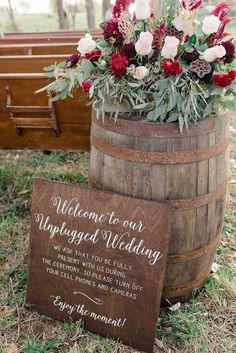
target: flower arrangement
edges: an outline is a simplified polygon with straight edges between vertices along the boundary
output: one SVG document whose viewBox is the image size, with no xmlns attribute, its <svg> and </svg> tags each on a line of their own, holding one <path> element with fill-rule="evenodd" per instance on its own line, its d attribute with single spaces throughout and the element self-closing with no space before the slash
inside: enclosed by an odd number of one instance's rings
<svg viewBox="0 0 236 353">
<path fill-rule="evenodd" d="M 116 0 L 113 10 L 113 18 L 101 24 L 103 37 L 95 42 L 88 32 L 78 43 L 79 54 L 75 54 L 69 57 L 67 62 L 59 63 L 45 69 L 48 76 L 55 79 L 45 89 L 52 93 L 55 100 L 73 96 L 76 90 L 81 87 L 88 95 L 98 116 L 103 118 L 109 113 L 117 117 L 123 112 L 129 118 L 169 123 L 178 121 L 181 130 L 191 122 L 196 122 L 215 115 L 224 110 L 226 106 L 235 105 L 233 100 L 236 93 L 236 72 L 234 68 L 235 50 L 233 40 L 226 31 L 226 27 L 230 20 L 228 16 L 229 5 L 225 2 L 213 7 L 203 7 L 202 0 L 183 0 L 179 3 L 175 2 L 176 8 L 175 13 L 167 13 L 163 16 L 159 14 L 158 0 Z"/>
</svg>

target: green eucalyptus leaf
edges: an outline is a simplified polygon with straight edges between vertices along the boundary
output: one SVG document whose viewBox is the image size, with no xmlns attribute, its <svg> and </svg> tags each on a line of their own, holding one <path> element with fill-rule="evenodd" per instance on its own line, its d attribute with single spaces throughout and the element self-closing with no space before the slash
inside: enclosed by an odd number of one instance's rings
<svg viewBox="0 0 236 353">
<path fill-rule="evenodd" d="M 150 111 L 147 115 L 147 120 L 152 121 L 153 121 L 155 116 L 155 112 L 154 111 Z"/>
<path fill-rule="evenodd" d="M 166 121 L 168 123 L 170 123 L 178 121 L 178 119 L 179 115 L 175 113 L 172 113 Z"/>
<path fill-rule="evenodd" d="M 92 71 L 93 71 L 94 67 L 90 60 L 86 59 L 83 59 L 81 62 L 81 67 L 82 71 L 86 74 L 85 75 L 89 77 L 90 76 Z"/>
<path fill-rule="evenodd" d="M 192 47 L 186 47 L 185 50 L 187 53 L 193 53 L 195 49 Z"/>
<path fill-rule="evenodd" d="M 61 62 L 57 64 L 56 63 L 56 67 L 61 68 L 65 68 L 66 66 L 66 61 L 62 61 L 64 62 Z"/>
<path fill-rule="evenodd" d="M 217 95 L 221 95 L 224 89 L 220 87 L 217 87 L 213 89 L 210 94 L 212 96 Z"/>
</svg>

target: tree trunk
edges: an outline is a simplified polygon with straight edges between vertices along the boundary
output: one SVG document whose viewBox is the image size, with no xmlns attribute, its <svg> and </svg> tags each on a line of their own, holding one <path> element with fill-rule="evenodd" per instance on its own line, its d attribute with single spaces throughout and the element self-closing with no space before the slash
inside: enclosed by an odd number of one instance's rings
<svg viewBox="0 0 236 353">
<path fill-rule="evenodd" d="M 94 29 L 95 27 L 95 20 L 94 9 L 94 5 L 93 0 L 86 0 L 86 4 L 87 20 L 88 28 L 90 29 Z"/>
<path fill-rule="evenodd" d="M 73 10 L 71 14 L 72 20 L 72 26 L 75 30 L 76 22 L 76 16 L 78 8 L 78 2 L 79 1 L 75 0 L 74 7 L 73 5 Z"/>
<path fill-rule="evenodd" d="M 59 24 L 59 28 L 62 29 L 67 29 L 69 28 L 68 17 L 67 19 L 67 14 L 63 7 L 63 0 L 57 0 L 57 8 Z"/>
<path fill-rule="evenodd" d="M 103 19 L 105 19 L 105 16 L 108 9 L 109 11 L 109 9 L 111 5 L 111 4 L 110 0 L 103 0 L 102 7 Z"/>
<path fill-rule="evenodd" d="M 14 13 L 11 3 L 11 0 L 8 0 L 8 11 L 9 15 L 13 28 L 14 31 L 18 31 L 18 28 L 15 20 Z"/>
</svg>

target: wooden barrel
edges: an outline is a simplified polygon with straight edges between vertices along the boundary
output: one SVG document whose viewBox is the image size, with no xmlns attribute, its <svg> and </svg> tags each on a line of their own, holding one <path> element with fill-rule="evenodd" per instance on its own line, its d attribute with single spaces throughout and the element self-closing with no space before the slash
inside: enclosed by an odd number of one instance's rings
<svg viewBox="0 0 236 353">
<path fill-rule="evenodd" d="M 93 117 L 91 133 L 91 149 L 89 177 L 91 186 L 110 190 L 123 194 L 141 198 L 166 202 L 172 205 L 174 209 L 174 216 L 163 293 L 163 298 L 168 298 L 171 302 L 182 301 L 190 297 L 195 289 L 201 287 L 211 270 L 224 219 L 226 190 L 227 192 L 228 173 L 229 119 L 227 115 L 217 118 L 205 120 L 198 124 L 191 125 L 188 131 L 180 132 L 176 123 L 167 124 L 153 123 L 118 119 L 115 124 L 113 119 L 98 120 L 93 112 Z"/>
</svg>

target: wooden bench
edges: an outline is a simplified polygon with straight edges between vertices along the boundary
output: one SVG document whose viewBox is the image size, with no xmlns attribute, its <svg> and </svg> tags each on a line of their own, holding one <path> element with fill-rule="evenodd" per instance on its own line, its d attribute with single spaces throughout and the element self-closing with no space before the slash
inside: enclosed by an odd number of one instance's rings
<svg viewBox="0 0 236 353">
<path fill-rule="evenodd" d="M 0 45 L 0 56 L 3 55 L 50 55 L 65 54 L 69 55 L 77 51 L 78 42 L 71 43 L 67 43 L 65 42 L 63 43 L 46 43 L 30 44 L 26 44 Z"/>
<path fill-rule="evenodd" d="M 0 74 L 0 149 L 25 149 L 58 150 L 81 151 L 88 151 L 90 146 L 91 106 L 86 105 L 87 101 L 80 101 L 83 95 L 83 91 L 77 92 L 74 99 L 69 98 L 63 101 L 53 103 L 46 93 L 34 94 L 36 90 L 45 85 L 48 81 L 43 74 L 17 73 Z"/>
<path fill-rule="evenodd" d="M 13 38 L 23 38 L 38 37 L 42 38 L 43 37 L 69 36 L 78 35 L 83 36 L 85 32 L 84 30 L 57 30 L 59 31 L 54 31 L 26 32 L 8 32 L 4 33 L 4 37 L 8 39 Z M 93 35 L 102 33 L 101 29 L 94 29 L 89 32 Z"/>
<path fill-rule="evenodd" d="M 30 36 L 10 38 L 6 37 L 7 38 L 0 39 L 0 45 L 4 45 L 25 44 L 31 44 L 46 43 L 44 44 L 51 43 L 73 43 L 78 42 L 80 38 L 84 37 L 84 33 L 78 33 L 80 34 L 76 34 L 68 36 L 64 35 L 65 36 L 50 36 L 48 35 L 40 37 L 38 36 Z M 96 40 L 102 37 L 102 33 L 97 33 L 93 35 L 93 39 Z"/>
<path fill-rule="evenodd" d="M 20 55 L 18 56 L 0 56 L 0 63 L 1 73 L 38 73 L 43 72 L 43 68 L 46 66 L 49 66 L 57 62 L 66 61 L 68 57 L 67 55 Z"/>
<path fill-rule="evenodd" d="M 31 37 L 21 38 L 23 37 L 17 38 L 12 38 L 10 39 L 6 38 L 0 39 L 0 45 L 5 45 L 24 44 L 31 44 L 46 43 L 44 44 L 51 43 L 65 43 L 63 42 L 69 43 L 73 43 L 78 42 L 82 35 L 75 35 L 71 36 L 65 36 L 45 37 Z"/>
</svg>

